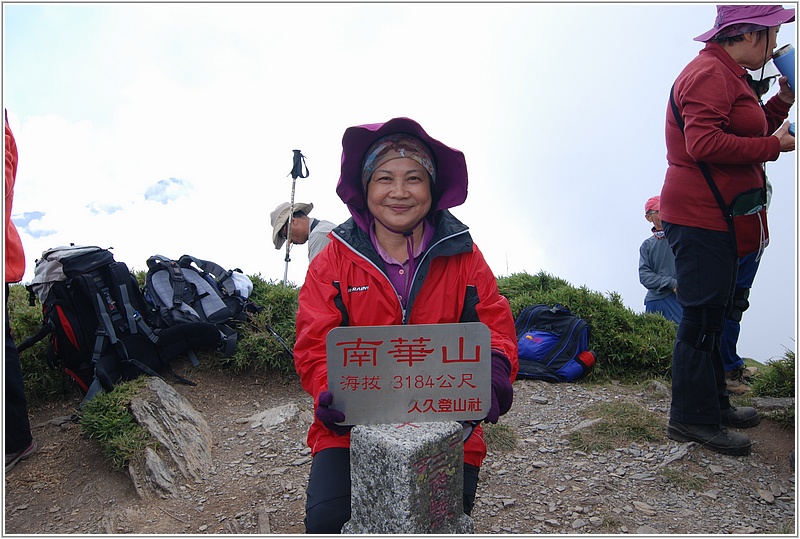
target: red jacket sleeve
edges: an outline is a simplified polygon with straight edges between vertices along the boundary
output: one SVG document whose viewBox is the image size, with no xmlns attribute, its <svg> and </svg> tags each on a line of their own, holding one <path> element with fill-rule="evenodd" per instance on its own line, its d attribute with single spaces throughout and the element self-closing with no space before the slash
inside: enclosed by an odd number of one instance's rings
<svg viewBox="0 0 800 539">
<path fill-rule="evenodd" d="M 299 292 L 299 305 L 296 321 L 296 340 L 294 350 L 295 366 L 304 390 L 312 396 L 316 405 L 319 394 L 327 389 L 327 371 L 326 338 L 328 332 L 341 324 L 341 314 L 335 307 L 334 298 L 337 292 L 330 279 L 323 276 L 324 269 L 335 266 L 331 260 L 334 250 L 325 249 L 313 259 L 309 267 L 304 283 Z"/>
<path fill-rule="evenodd" d="M 478 289 L 479 302 L 477 308 L 479 319 L 489 327 L 491 334 L 492 350 L 499 352 L 508 359 L 511 366 L 510 381 L 514 381 L 519 369 L 517 340 L 513 316 L 508 299 L 499 293 L 496 279 L 478 247 L 473 245 L 473 261 Z"/>
<path fill-rule="evenodd" d="M 5 238 L 5 282 L 12 283 L 22 281 L 25 269 L 25 256 L 20 236 L 11 218 L 18 157 L 16 143 L 12 132 L 6 121 L 5 124 L 5 175 L 4 208 L 5 220 L 4 224 Z"/>
</svg>

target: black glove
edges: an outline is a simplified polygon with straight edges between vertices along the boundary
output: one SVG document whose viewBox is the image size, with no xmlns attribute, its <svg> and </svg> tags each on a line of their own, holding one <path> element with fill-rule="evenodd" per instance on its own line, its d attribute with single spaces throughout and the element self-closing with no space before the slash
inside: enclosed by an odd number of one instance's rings
<svg viewBox="0 0 800 539">
<path fill-rule="evenodd" d="M 325 391 L 319 394 L 318 405 L 315 412 L 316 417 L 324 426 L 338 435 L 344 435 L 350 432 L 352 426 L 341 426 L 336 424 L 337 422 L 342 423 L 345 419 L 345 414 L 341 411 L 330 408 L 330 406 L 333 402 L 333 394 L 329 391 Z"/>
<path fill-rule="evenodd" d="M 490 423 L 497 423 L 499 417 L 507 412 L 511 407 L 513 400 L 513 389 L 510 380 L 510 375 L 511 369 L 509 361 L 504 357 L 498 354 L 492 354 L 491 379 L 491 405 L 486 417 L 486 421 Z"/>
</svg>

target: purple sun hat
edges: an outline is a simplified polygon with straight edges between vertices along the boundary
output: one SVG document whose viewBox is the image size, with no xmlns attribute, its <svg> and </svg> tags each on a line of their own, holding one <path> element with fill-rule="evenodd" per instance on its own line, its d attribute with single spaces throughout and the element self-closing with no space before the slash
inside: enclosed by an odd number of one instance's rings
<svg viewBox="0 0 800 539">
<path fill-rule="evenodd" d="M 795 9 L 786 9 L 779 5 L 717 5 L 717 17 L 713 28 L 706 32 L 694 38 L 695 41 L 706 42 L 710 40 L 723 29 L 735 24 L 754 24 L 769 27 L 776 26 L 794 21 L 795 15 Z"/>
<path fill-rule="evenodd" d="M 337 184 L 336 193 L 347 206 L 359 226 L 366 229 L 369 219 L 366 198 L 362 182 L 362 167 L 365 154 L 372 144 L 385 135 L 400 133 L 411 135 L 421 140 L 430 148 L 435 160 L 436 177 L 433 187 L 437 193 L 435 211 L 452 208 L 463 204 L 467 195 L 468 178 L 465 158 L 462 152 L 446 145 L 428 135 L 419 123 L 409 118 L 400 117 L 392 119 L 384 123 L 368 124 L 350 127 L 345 132 L 342 139 L 342 152 L 341 175 Z"/>
</svg>

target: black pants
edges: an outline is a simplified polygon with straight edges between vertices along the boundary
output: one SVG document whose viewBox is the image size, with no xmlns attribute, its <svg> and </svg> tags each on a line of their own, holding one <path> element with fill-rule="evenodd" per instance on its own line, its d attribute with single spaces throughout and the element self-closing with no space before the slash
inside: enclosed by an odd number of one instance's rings
<svg viewBox="0 0 800 539">
<path fill-rule="evenodd" d="M 5 342 L 5 453 L 12 453 L 26 449 L 30 445 L 32 438 L 27 408 L 22 370 L 16 345 L 11 334 L 11 330 L 8 311 L 9 286 L 6 282 L 5 299 L 6 333 Z"/>
<path fill-rule="evenodd" d="M 670 419 L 677 422 L 693 424 L 720 424 L 720 410 L 730 407 L 729 396 L 725 384 L 723 363 L 720 352 L 720 342 L 724 321 L 732 305 L 738 269 L 738 256 L 729 233 L 665 223 L 664 230 L 675 256 L 678 300 L 684 308 L 684 314 L 678 329 L 672 360 L 672 395 Z"/>
<path fill-rule="evenodd" d="M 307 534 L 340 534 L 343 526 L 351 517 L 350 452 L 348 448 L 330 448 L 321 451 L 315 455 L 312 463 L 307 493 L 305 525 Z M 464 511 L 468 516 L 471 512 L 477 490 L 479 467 L 464 463 Z"/>
</svg>

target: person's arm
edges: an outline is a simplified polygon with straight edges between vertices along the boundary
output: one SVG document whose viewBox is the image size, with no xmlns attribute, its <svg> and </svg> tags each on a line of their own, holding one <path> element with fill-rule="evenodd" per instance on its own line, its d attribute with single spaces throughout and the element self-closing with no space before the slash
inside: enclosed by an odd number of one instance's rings
<svg viewBox="0 0 800 539">
<path fill-rule="evenodd" d="M 649 290 L 659 291 L 668 290 L 672 290 L 676 287 L 677 283 L 675 278 L 659 272 L 658 263 L 652 259 L 649 247 L 648 242 L 644 242 L 640 247 L 639 254 L 639 279 L 641 284 Z"/>
<path fill-rule="evenodd" d="M 508 300 L 499 293 L 496 279 L 479 249 L 473 243 L 472 270 L 472 277 L 470 281 L 476 284 L 478 299 L 476 309 L 479 320 L 488 326 L 491 333 L 491 402 L 486 421 L 494 423 L 511 408 L 513 401 L 513 383 L 519 369 L 516 334 L 513 316 Z"/>
<path fill-rule="evenodd" d="M 328 389 L 327 377 L 326 335 L 329 331 L 341 323 L 341 314 L 336 308 L 334 302 L 336 290 L 332 284 L 332 278 L 323 276 L 323 272 L 328 273 L 332 263 L 329 258 L 330 251 L 325 251 L 318 256 L 309 267 L 304 283 L 300 290 L 298 299 L 299 305 L 296 320 L 296 340 L 294 350 L 295 366 L 304 390 L 312 396 L 316 403 L 320 393 Z"/>
<path fill-rule="evenodd" d="M 492 351 L 501 355 L 508 360 L 510 368 L 510 381 L 514 380 L 519 369 L 519 363 L 517 353 L 517 341 L 513 315 L 507 298 L 500 294 L 497 285 L 497 281 L 479 249 L 473 243 L 473 271 L 475 276 L 473 280 L 476 284 L 479 301 L 476 307 L 479 320 L 489 327 L 491 334 L 491 341 Z"/>
<path fill-rule="evenodd" d="M 781 148 L 779 138 L 772 136 L 752 137 L 735 135 L 724 131 L 730 124 L 734 101 L 736 99 L 735 88 L 731 87 L 732 81 L 720 70 L 708 72 L 700 72 L 684 79 L 675 87 L 675 98 L 685 123 L 686 151 L 693 160 L 730 165 L 760 163 L 776 160 L 780 154 Z M 753 106 L 758 107 L 754 100 Z"/>
<path fill-rule="evenodd" d="M 780 91 L 771 97 L 764 106 L 764 110 L 767 117 L 769 133 L 774 133 L 788 116 L 790 110 L 795 100 L 795 96 L 789 85 L 787 77 L 779 77 Z"/>
</svg>

